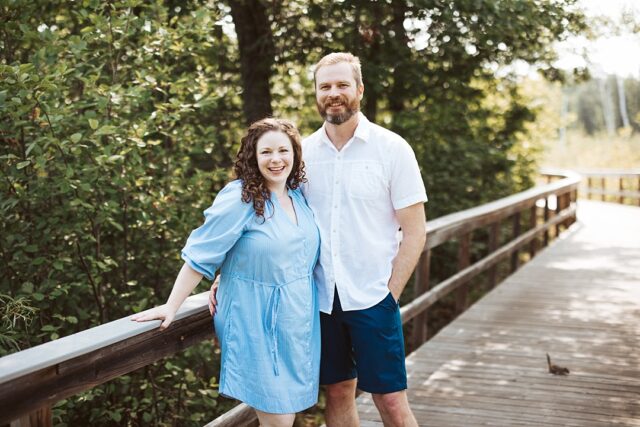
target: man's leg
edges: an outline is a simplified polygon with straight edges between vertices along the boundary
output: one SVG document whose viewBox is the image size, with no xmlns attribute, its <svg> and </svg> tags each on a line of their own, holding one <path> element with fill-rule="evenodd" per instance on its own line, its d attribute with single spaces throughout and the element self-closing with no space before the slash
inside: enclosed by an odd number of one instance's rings
<svg viewBox="0 0 640 427">
<path fill-rule="evenodd" d="M 355 401 L 356 385 L 357 379 L 350 379 L 339 383 L 331 384 L 325 386 L 326 396 L 325 421 L 327 427 L 355 427 L 359 426 L 359 420 Z"/>
<path fill-rule="evenodd" d="M 354 351 L 354 355 L 358 378 L 358 388 L 371 394 L 385 426 L 418 426 L 409 406 L 406 394 L 407 382 L 405 362 L 404 345 L 399 307 L 390 292 L 385 299 L 370 308 L 353 312 L 345 312 L 344 317 L 349 329 Z"/>
<path fill-rule="evenodd" d="M 325 420 L 327 427 L 357 427 L 359 423 L 355 402 L 356 380 L 356 372 L 352 355 L 352 346 L 348 331 L 342 321 L 342 311 L 337 290 L 334 295 L 334 302 L 332 310 L 332 314 L 320 313 L 322 351 L 321 356 L 320 383 L 325 386 L 326 397 Z"/>
<path fill-rule="evenodd" d="M 418 427 L 417 422 L 409 406 L 406 390 L 396 392 L 383 394 L 372 394 L 373 400 L 379 412 L 385 427 Z"/>
</svg>

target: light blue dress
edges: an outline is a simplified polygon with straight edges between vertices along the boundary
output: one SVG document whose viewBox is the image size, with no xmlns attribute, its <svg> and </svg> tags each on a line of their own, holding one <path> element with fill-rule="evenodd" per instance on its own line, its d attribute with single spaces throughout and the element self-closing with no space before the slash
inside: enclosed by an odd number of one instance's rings
<svg viewBox="0 0 640 427">
<path fill-rule="evenodd" d="M 317 403 L 318 391 L 320 352 L 320 337 L 319 314 L 313 270 L 318 258 L 320 237 L 312 212 L 299 189 L 289 191 L 298 220 L 297 225 L 290 219 L 272 194 L 273 207 L 266 202 L 264 222 L 255 215 L 252 203 L 244 203 L 241 199 L 241 181 L 237 180 L 228 184 L 217 196 L 212 206 L 205 211 L 205 223 L 192 232 L 181 254 L 186 263 L 209 279 L 213 279 L 216 269 L 221 268 L 221 280 L 217 295 L 217 311 L 213 321 L 221 344 L 220 393 L 239 400 L 260 411 L 271 413 L 296 413 Z"/>
</svg>

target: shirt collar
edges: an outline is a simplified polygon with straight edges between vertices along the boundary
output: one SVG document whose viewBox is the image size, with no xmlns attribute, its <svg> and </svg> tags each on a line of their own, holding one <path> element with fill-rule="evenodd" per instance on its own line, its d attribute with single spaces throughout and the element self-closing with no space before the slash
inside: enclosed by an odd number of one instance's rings
<svg viewBox="0 0 640 427">
<path fill-rule="evenodd" d="M 358 112 L 359 119 L 358 124 L 354 133 L 354 137 L 364 142 L 369 141 L 371 123 L 362 112 Z M 321 128 L 321 140 L 326 143 L 332 144 L 327 134 L 326 129 L 326 121 Z"/>
</svg>

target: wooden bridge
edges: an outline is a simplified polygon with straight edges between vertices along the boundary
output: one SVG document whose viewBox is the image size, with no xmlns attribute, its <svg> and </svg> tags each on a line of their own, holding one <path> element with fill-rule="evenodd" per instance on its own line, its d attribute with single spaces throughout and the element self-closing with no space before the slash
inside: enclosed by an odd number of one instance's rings
<svg viewBox="0 0 640 427">
<path fill-rule="evenodd" d="M 414 299 L 401 308 L 404 323 L 409 324 L 408 347 L 414 351 L 408 359 L 410 401 L 421 426 L 592 426 L 615 425 L 640 426 L 640 307 L 640 207 L 580 201 L 580 221 L 576 223 L 578 176 L 546 173 L 548 183 L 504 199 L 427 222 L 428 240 L 415 274 Z M 149 364 L 211 336 L 205 293 L 189 298 L 168 330 L 160 332 L 154 322 L 139 325 L 125 318 L 38 346 L 0 359 L 0 426 L 22 427 L 51 425 L 51 404 Z M 433 337 L 427 327 L 431 308 L 446 297 L 454 299 L 455 311 L 463 314 Z M 455 272 L 434 285 L 430 266 L 433 253 L 453 243 L 458 257 Z M 254 412 L 242 404 L 206 426 L 257 426 Z M 614 175 L 620 181 L 619 192 L 606 189 L 604 178 L 598 175 L 603 197 L 640 199 L 640 192 L 623 187 L 623 178 L 638 182 L 639 172 Z M 361 395 L 358 402 L 363 426 L 382 426 L 369 395 Z M 476 304 L 470 304 L 478 284 L 493 287 L 505 271 L 513 274 Z M 550 354 L 554 363 L 570 369 L 568 377 L 548 374 L 546 352 Z"/>
<path fill-rule="evenodd" d="M 640 207 L 624 206 L 599 202 L 579 201 L 578 221 L 568 233 L 506 280 L 408 357 L 409 399 L 421 426 L 640 426 Z M 382 426 L 370 396 L 362 395 L 358 401 L 362 426 Z M 548 372 L 546 354 L 551 354 L 552 362 L 571 370 L 568 376 L 555 376 Z"/>
</svg>

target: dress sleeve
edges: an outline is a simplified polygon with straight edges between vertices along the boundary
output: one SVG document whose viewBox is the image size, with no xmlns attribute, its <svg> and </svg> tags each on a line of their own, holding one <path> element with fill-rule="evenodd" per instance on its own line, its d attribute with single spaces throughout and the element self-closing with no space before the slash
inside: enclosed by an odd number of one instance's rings
<svg viewBox="0 0 640 427">
<path fill-rule="evenodd" d="M 242 235 L 246 225 L 254 216 L 254 211 L 251 203 L 244 203 L 241 199 L 242 186 L 240 181 L 233 181 L 223 188 L 216 197 L 211 207 L 204 211 L 205 221 L 200 227 L 192 231 L 181 254 L 184 261 L 192 268 L 205 276 L 208 280 L 213 280 L 216 271 L 223 263 L 226 255 Z"/>
</svg>

